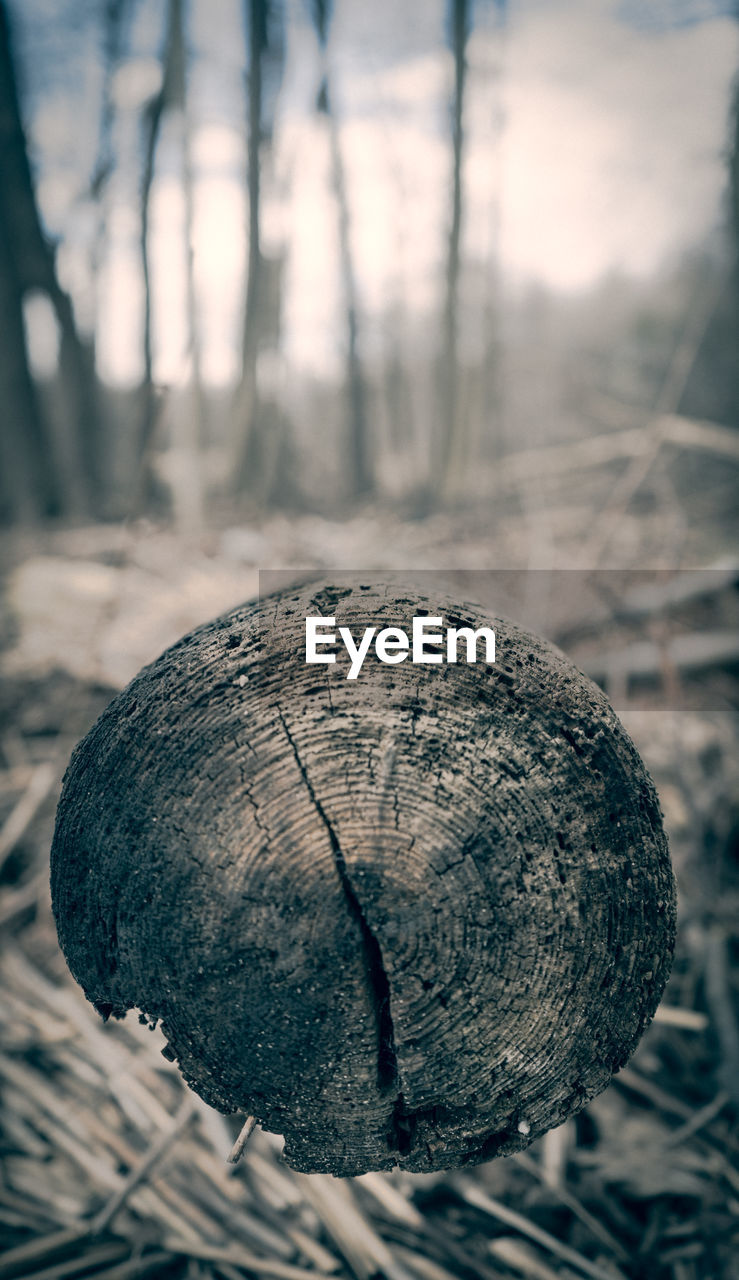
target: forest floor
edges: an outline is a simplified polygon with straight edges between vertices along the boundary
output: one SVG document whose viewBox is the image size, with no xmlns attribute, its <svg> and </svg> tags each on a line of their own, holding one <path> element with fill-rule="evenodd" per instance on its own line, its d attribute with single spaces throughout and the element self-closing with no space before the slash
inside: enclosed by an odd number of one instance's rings
<svg viewBox="0 0 739 1280">
<path fill-rule="evenodd" d="M 739 730 L 736 637 L 739 594 L 729 518 L 716 503 L 726 476 L 717 474 L 695 497 L 687 522 L 669 506 L 642 508 L 618 523 L 619 546 L 599 561 L 629 567 L 588 572 L 587 502 L 549 498 L 546 522 L 536 501 L 499 503 L 494 511 L 409 521 L 370 509 L 348 520 L 273 516 L 185 536 L 145 522 L 16 535 L 5 544 L 0 659 L 0 1013 L 4 1025 L 0 1067 L 0 1279 L 58 1280 L 79 1275 L 207 1278 L 257 1276 L 302 1280 L 318 1275 L 415 1280 L 587 1277 L 599 1280 L 734 1280 L 739 1276 Z M 239 1165 L 224 1163 L 239 1123 L 214 1114 L 184 1087 L 176 1070 L 160 1055 L 164 1039 L 129 1017 L 104 1025 L 73 982 L 58 949 L 48 893 L 48 854 L 61 778 L 71 749 L 112 696 L 145 663 L 194 625 L 258 593 L 258 567 L 414 570 L 431 573 L 549 635 L 604 683 L 654 778 L 661 800 L 679 887 L 679 935 L 674 970 L 658 1013 L 627 1068 L 578 1116 L 519 1154 L 457 1174 L 375 1174 L 348 1180 L 294 1174 L 280 1159 L 280 1141 L 257 1129 Z"/>
</svg>

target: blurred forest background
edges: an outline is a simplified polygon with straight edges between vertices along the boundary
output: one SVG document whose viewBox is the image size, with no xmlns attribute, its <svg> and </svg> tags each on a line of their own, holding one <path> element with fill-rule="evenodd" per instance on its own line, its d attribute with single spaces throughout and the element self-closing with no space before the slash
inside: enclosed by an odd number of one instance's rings
<svg viewBox="0 0 739 1280">
<path fill-rule="evenodd" d="M 309 1280 L 317 1275 L 352 1280 L 739 1280 L 739 560 L 739 155 L 738 12 L 729 0 L 0 0 L 0 1022 L 0 1278 L 12 1280 L 152 1276 L 174 1280 Z M 190 628 L 258 593 L 259 569 L 455 571 L 449 588 L 548 636 L 607 690 L 657 785 L 679 885 L 679 937 L 667 995 L 630 1064 L 584 1112 L 516 1156 L 447 1176 L 376 1175 L 344 1181 L 293 1174 L 280 1159 L 280 1138 L 257 1131 L 235 1171 L 223 1162 L 239 1123 L 200 1105 L 162 1054 L 163 1036 L 128 1019 L 103 1025 L 72 980 L 59 950 L 49 897 L 49 850 L 61 780 L 71 750 L 118 688 Z"/>
<path fill-rule="evenodd" d="M 288 0 L 4 1 L 0 6 L 0 289 L 1 517 L 6 522 L 118 520 L 150 513 L 191 531 L 227 513 L 281 510 L 345 514 L 364 502 L 394 503 L 410 515 L 493 499 L 512 478 L 524 488 L 551 468 L 544 446 L 572 445 L 553 459 L 559 475 L 604 464 L 611 481 L 636 452 L 647 470 L 659 441 L 706 465 L 703 502 L 726 496 L 725 458 L 736 460 L 736 438 L 700 426 L 739 427 L 739 185 L 737 153 L 736 24 L 730 0 L 541 4 L 534 0 L 413 0 L 406 4 Z"/>
</svg>

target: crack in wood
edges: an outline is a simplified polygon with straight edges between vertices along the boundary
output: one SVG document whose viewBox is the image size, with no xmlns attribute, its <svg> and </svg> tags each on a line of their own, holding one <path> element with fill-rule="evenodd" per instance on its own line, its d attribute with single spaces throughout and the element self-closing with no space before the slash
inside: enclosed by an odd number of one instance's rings
<svg viewBox="0 0 739 1280">
<path fill-rule="evenodd" d="M 390 1002 L 390 986 L 378 940 L 372 932 L 351 882 L 343 853 L 336 833 L 317 795 L 298 751 L 297 746 L 281 712 L 279 717 L 297 765 L 315 810 L 328 835 L 339 880 L 352 917 L 356 921 L 362 941 L 363 958 L 373 1003 L 377 1037 L 377 1084 L 382 1093 L 399 1086 L 399 1072 Z M 399 1150 L 406 1140 L 403 1123 L 398 1123 L 401 1116 L 403 1099 L 401 1091 L 397 1097 L 393 1113 L 393 1130 Z"/>
</svg>

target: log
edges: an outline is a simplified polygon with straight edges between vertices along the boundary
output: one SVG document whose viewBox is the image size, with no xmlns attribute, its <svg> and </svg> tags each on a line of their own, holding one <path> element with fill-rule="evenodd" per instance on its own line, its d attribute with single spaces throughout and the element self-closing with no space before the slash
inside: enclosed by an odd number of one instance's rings
<svg viewBox="0 0 739 1280">
<path fill-rule="evenodd" d="M 463 602 L 366 582 L 353 587 L 313 582 L 240 607 L 185 637 L 142 672 L 112 703 L 76 750 L 66 775 L 52 849 L 52 895 L 59 936 L 72 973 L 103 1016 L 121 1016 L 132 1006 L 159 1020 L 185 1079 L 212 1107 L 255 1117 L 263 1129 L 285 1135 L 285 1160 L 300 1171 L 352 1175 L 395 1167 L 424 1172 L 471 1164 L 521 1149 L 585 1105 L 626 1061 L 656 1008 L 669 970 L 675 931 L 675 891 L 656 793 L 640 758 L 602 692 L 545 641 Z M 411 629 L 414 616 L 496 630 L 495 662 L 383 663 L 372 650 L 355 680 L 338 645 L 334 664 L 305 663 L 306 617 L 332 618 L 358 636 L 368 627 Z"/>
</svg>

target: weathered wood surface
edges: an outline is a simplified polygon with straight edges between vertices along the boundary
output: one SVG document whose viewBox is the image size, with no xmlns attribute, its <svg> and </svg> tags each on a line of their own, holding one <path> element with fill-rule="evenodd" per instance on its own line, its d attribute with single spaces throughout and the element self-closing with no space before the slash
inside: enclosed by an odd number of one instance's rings
<svg viewBox="0 0 739 1280">
<path fill-rule="evenodd" d="M 602 693 L 547 643 L 466 604 L 399 591 L 311 585 L 240 607 L 179 641 L 116 698 L 75 752 L 65 781 L 52 852 L 52 895 L 59 934 L 71 971 L 101 1012 L 118 1016 L 133 1006 L 159 1020 L 186 1079 L 214 1107 L 253 1114 L 265 1128 L 284 1134 L 286 1160 L 298 1169 L 347 1175 L 395 1166 L 421 1171 L 471 1163 L 520 1149 L 596 1095 L 629 1056 L 660 999 L 674 942 L 674 888 L 656 794 L 637 753 Z M 331 615 L 358 634 L 367 626 L 403 625 L 425 610 L 449 623 L 496 626 L 497 665 L 383 666 L 370 655 L 357 681 L 346 680 L 346 663 L 315 667 L 304 663 L 305 614 Z"/>
</svg>

